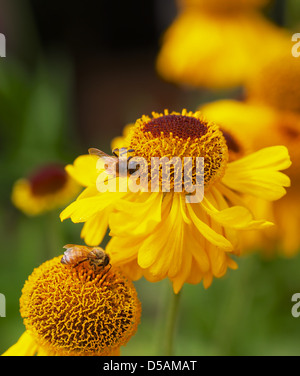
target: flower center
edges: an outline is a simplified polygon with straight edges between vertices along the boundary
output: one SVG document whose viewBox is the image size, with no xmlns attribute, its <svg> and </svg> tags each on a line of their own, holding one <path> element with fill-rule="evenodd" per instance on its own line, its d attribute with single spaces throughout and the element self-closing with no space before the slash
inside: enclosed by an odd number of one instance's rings
<svg viewBox="0 0 300 376">
<path fill-rule="evenodd" d="M 172 133 L 173 137 L 177 137 L 186 140 L 190 138 L 193 140 L 201 137 L 205 135 L 208 131 L 207 124 L 203 120 L 202 123 L 199 119 L 192 117 L 180 115 L 167 115 L 156 118 L 145 124 L 143 131 L 151 133 L 153 137 L 159 137 L 162 133 L 166 135 Z"/>
<path fill-rule="evenodd" d="M 63 188 L 67 181 L 67 175 L 63 167 L 55 165 L 50 165 L 42 168 L 32 175 L 30 179 L 30 183 L 32 194 L 36 196 L 42 196 L 56 193 L 58 191 Z"/>
<path fill-rule="evenodd" d="M 182 113 L 174 113 L 170 114 L 166 110 L 164 114 L 153 113 L 153 118 L 144 116 L 136 122 L 129 135 L 129 147 L 134 150 L 136 156 L 144 158 L 148 164 L 148 181 L 151 181 L 151 161 L 153 157 L 161 158 L 166 157 L 170 160 L 174 157 L 180 157 L 184 170 L 184 158 L 190 157 L 192 160 L 192 166 L 191 171 L 193 184 L 196 184 L 197 162 L 197 157 L 204 158 L 204 184 L 206 189 L 211 184 L 219 180 L 224 174 L 228 158 L 228 150 L 224 136 L 216 124 L 206 121 L 199 112 L 194 113 L 183 110 Z M 170 177 L 171 183 L 171 190 L 174 186 L 174 170 Z M 182 171 L 182 178 L 184 175 L 184 171 Z"/>
<path fill-rule="evenodd" d="M 140 318 L 140 304 L 133 284 L 124 277 L 119 270 L 114 268 L 96 274 L 91 270 L 85 268 L 83 264 L 76 267 L 61 264 L 61 257 L 57 257 L 43 264 L 35 270 L 25 283 L 20 301 L 21 313 L 26 327 L 33 335 L 37 343 L 44 349 L 51 353 L 59 355 L 109 355 L 115 352 L 120 346 L 125 344 L 135 332 Z"/>
</svg>

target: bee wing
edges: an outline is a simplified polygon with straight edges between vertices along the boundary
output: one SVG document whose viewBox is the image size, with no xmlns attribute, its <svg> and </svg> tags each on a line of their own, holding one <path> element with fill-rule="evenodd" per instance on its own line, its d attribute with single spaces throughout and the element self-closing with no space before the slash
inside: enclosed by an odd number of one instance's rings
<svg viewBox="0 0 300 376">
<path fill-rule="evenodd" d="M 74 244 L 68 244 L 64 246 L 63 247 L 63 248 L 69 250 L 67 249 L 78 247 L 78 245 Z"/>
<path fill-rule="evenodd" d="M 67 250 L 64 253 L 64 255 L 66 255 L 70 254 L 75 251 L 81 254 L 88 253 L 90 252 L 90 248 L 86 246 L 82 246 L 74 244 L 68 244 L 63 247 L 64 248 Z"/>
<path fill-rule="evenodd" d="M 96 148 L 89 148 L 88 150 L 90 155 L 95 155 L 101 158 L 104 157 L 112 158 L 111 157 L 111 156 L 100 150 Z"/>
<path fill-rule="evenodd" d="M 116 169 L 115 165 L 117 164 L 118 160 L 118 158 L 114 156 L 111 156 L 98 149 L 94 148 L 90 148 L 89 150 L 89 154 L 91 155 L 95 155 L 101 158 L 102 161 L 104 165 L 107 165 L 107 167 L 105 167 L 106 173 L 109 175 L 114 175 L 116 171 Z"/>
</svg>

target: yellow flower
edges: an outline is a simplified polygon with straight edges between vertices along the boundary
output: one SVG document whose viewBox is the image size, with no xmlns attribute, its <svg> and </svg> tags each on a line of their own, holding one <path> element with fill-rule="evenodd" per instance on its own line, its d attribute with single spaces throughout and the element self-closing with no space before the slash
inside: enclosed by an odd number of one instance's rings
<svg viewBox="0 0 300 376">
<path fill-rule="evenodd" d="M 251 101 L 241 102 L 230 100 L 223 100 L 201 106 L 200 110 L 208 117 L 212 117 L 219 123 L 222 130 L 233 138 L 240 152 L 238 158 L 254 152 L 263 147 L 269 147 L 281 143 L 288 148 L 293 163 L 288 172 L 293 183 L 288 195 L 273 203 L 268 202 L 264 200 L 248 199 L 252 211 L 260 218 L 266 218 L 276 224 L 274 228 L 265 230 L 260 232 L 244 234 L 243 239 L 248 250 L 263 246 L 264 253 L 271 255 L 278 252 L 288 256 L 292 256 L 299 251 L 300 243 L 299 227 L 300 223 L 300 204 L 299 197 L 300 181 L 299 177 L 300 159 L 300 113 L 279 110 L 273 107 L 263 105 L 258 98 L 255 104 L 254 97 Z M 237 154 L 229 149 L 230 160 L 236 160 Z M 279 87 L 279 91 L 284 85 L 287 89 L 287 83 L 285 79 Z M 271 90 L 271 98 L 276 97 L 277 93 Z M 264 101 L 269 102 L 267 94 Z"/>
<path fill-rule="evenodd" d="M 263 65 L 256 69 L 255 79 L 248 81 L 246 87 L 248 100 L 256 104 L 267 106 L 277 110 L 295 112 L 300 113 L 300 68 L 299 59 L 292 56 L 291 47 L 287 49 L 279 50 L 277 54 L 266 59 Z"/>
<path fill-rule="evenodd" d="M 265 18 L 256 10 L 238 10 L 227 12 L 206 10 L 203 4 L 203 8 L 186 6 L 177 18 L 165 33 L 162 40 L 162 46 L 157 58 L 157 69 L 162 78 L 170 82 L 197 87 L 203 87 L 217 89 L 239 86 L 252 79 L 255 72 L 256 67 L 261 65 L 268 57 L 281 49 L 291 51 L 290 37 L 287 32 L 273 24 Z M 227 1 L 212 2 L 204 0 L 208 4 L 222 3 L 227 5 Z"/>
<path fill-rule="evenodd" d="M 85 222 L 81 235 L 89 245 L 100 244 L 109 224 L 112 237 L 106 249 L 115 265 L 121 266 L 133 280 L 144 276 L 153 283 L 168 277 L 173 283 L 173 290 L 177 293 L 185 282 L 196 284 L 203 280 L 205 288 L 209 287 L 214 277 L 221 278 L 229 268 L 236 269 L 237 265 L 231 256 L 239 253 L 238 234 L 243 230 L 256 230 L 269 227 L 270 223 L 263 220 L 256 220 L 243 202 L 242 194 L 246 193 L 269 200 L 277 200 L 285 194 L 285 187 L 290 185 L 289 178 L 279 171 L 291 166 L 286 147 L 281 146 L 264 149 L 239 160 L 228 163 L 228 151 L 225 139 L 217 125 L 204 119 L 200 112 L 192 113 L 183 109 L 182 113 L 170 113 L 166 110 L 163 114 L 153 113 L 152 117 L 144 116 L 135 123 L 124 142 L 124 146 L 135 150 L 135 154 L 148 160 L 153 157 L 176 157 L 204 157 L 204 183 L 205 194 L 202 202 L 196 203 L 186 202 L 186 192 L 161 192 L 110 192 L 100 193 L 96 188 L 97 173 L 97 157 L 89 155 L 79 157 L 72 166 L 67 167 L 68 172 L 87 187 L 77 199 L 61 213 L 61 219 L 71 218 L 73 222 Z"/>
<path fill-rule="evenodd" d="M 124 346 L 136 331 L 140 320 L 141 306 L 134 285 L 117 268 L 105 269 L 97 273 L 86 267 L 84 263 L 74 267 L 61 264 L 61 256 L 46 262 L 34 270 L 24 285 L 20 302 L 20 310 L 26 329 L 25 333 L 20 337 L 19 341 L 4 353 L 5 356 L 32 355 L 65 356 L 84 355 L 88 356 L 95 355 L 103 356 L 120 354 L 120 346 Z"/>
<path fill-rule="evenodd" d="M 81 188 L 79 184 L 68 175 L 62 166 L 58 165 L 46 165 L 37 170 L 29 178 L 20 179 L 15 182 L 12 192 L 12 202 L 21 211 L 30 216 L 35 216 L 62 207 L 72 200 L 79 192 Z"/>
</svg>

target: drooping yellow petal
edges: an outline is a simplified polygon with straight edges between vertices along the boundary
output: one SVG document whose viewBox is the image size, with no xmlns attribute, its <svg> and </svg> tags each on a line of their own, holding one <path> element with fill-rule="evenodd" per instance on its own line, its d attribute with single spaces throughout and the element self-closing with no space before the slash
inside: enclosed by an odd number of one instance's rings
<svg viewBox="0 0 300 376">
<path fill-rule="evenodd" d="M 87 221 L 88 219 L 106 209 L 111 206 L 116 203 L 119 198 L 123 197 L 127 193 L 113 192 L 106 192 L 104 193 L 98 193 L 97 196 L 94 196 L 82 199 L 78 199 L 67 207 L 60 215 L 60 218 L 63 222 L 66 218 L 70 218 L 74 223 L 78 223 Z"/>
<path fill-rule="evenodd" d="M 83 186 L 87 186 L 95 184 L 95 182 L 100 172 L 97 169 L 97 162 L 99 158 L 97 156 L 89 155 L 82 155 L 75 159 L 73 166 L 70 164 L 65 167 L 66 170 L 70 176 Z"/>
<path fill-rule="evenodd" d="M 201 204 L 204 209 L 209 216 L 215 221 L 219 223 L 225 227 L 242 230 L 247 230 L 260 229 L 272 226 L 272 223 L 262 220 L 254 220 L 253 216 L 249 210 L 245 207 L 239 206 L 235 206 L 221 210 L 221 211 L 214 207 L 208 198 L 212 194 L 208 194 L 203 200 Z M 214 189 L 215 196 L 219 201 L 223 199 L 220 194 Z"/>
<path fill-rule="evenodd" d="M 28 331 L 25 331 L 21 336 L 17 342 L 17 343 L 10 347 L 6 352 L 1 355 L 3 356 L 33 356 L 37 353 L 38 349 L 38 347 L 32 336 L 30 335 Z"/>
<path fill-rule="evenodd" d="M 174 277 L 170 277 L 173 283 L 173 289 L 175 294 L 179 293 L 179 292 L 184 284 L 187 280 L 191 272 L 192 264 L 192 254 L 189 252 L 185 252 L 184 256 L 182 259 L 181 266 L 178 271 L 178 272 Z"/>
<path fill-rule="evenodd" d="M 165 200 L 168 204 L 164 203 L 162 223 L 157 226 L 152 234 L 146 238 L 139 249 L 138 262 L 141 267 L 147 279 L 152 281 L 159 280 L 167 276 L 175 283 L 174 287 L 174 291 L 186 281 L 191 268 L 191 255 L 186 254 L 184 235 L 186 225 L 181 214 L 181 201 L 185 196 L 181 194 L 174 194 L 173 199 L 170 206 L 169 198 Z"/>
<path fill-rule="evenodd" d="M 110 212 L 109 208 L 102 210 L 102 212 L 98 214 L 98 213 L 95 214 L 85 222 L 81 232 L 81 238 L 83 238 L 86 244 L 90 246 L 95 246 L 99 245 L 102 241 L 105 235 L 108 228 L 108 220 Z"/>
<path fill-rule="evenodd" d="M 233 250 L 233 247 L 231 243 L 222 235 L 216 232 L 207 224 L 200 219 L 199 218 L 199 214 L 204 214 L 202 213 L 201 212 L 201 206 L 200 209 L 193 204 L 187 206 L 189 215 L 193 222 L 196 227 L 202 236 L 208 240 L 208 241 L 214 245 L 223 249 L 229 252 Z"/>
<path fill-rule="evenodd" d="M 223 276 L 226 272 L 227 268 L 226 257 L 226 253 L 222 250 L 208 243 L 208 247 L 207 252 L 210 259 L 212 273 L 215 277 L 219 278 Z"/>
<path fill-rule="evenodd" d="M 128 234 L 135 236 L 151 233 L 154 228 L 161 220 L 161 208 L 163 196 L 163 193 L 147 193 L 133 194 L 131 195 L 136 201 L 129 200 L 130 195 L 126 201 L 122 199 L 118 201 L 118 211 L 111 214 L 109 222 L 111 231 L 110 236 L 128 236 Z M 124 218 L 126 218 L 126 222 L 124 222 Z"/>
<path fill-rule="evenodd" d="M 275 146 L 263 149 L 238 160 L 230 163 L 222 180 L 222 183 L 233 190 L 248 194 L 268 200 L 276 200 L 282 197 L 287 192 L 283 187 L 290 187 L 290 179 L 278 170 L 287 169 L 291 164 L 287 148 L 283 146 Z"/>
</svg>

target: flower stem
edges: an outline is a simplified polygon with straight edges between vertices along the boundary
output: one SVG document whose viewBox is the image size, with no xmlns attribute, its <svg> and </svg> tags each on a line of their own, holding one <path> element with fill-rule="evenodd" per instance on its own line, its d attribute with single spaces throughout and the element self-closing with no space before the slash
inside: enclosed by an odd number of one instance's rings
<svg viewBox="0 0 300 376">
<path fill-rule="evenodd" d="M 172 294 L 170 298 L 169 304 L 165 326 L 166 330 L 164 335 L 164 339 L 163 354 L 161 355 L 169 356 L 174 355 L 174 340 L 177 321 L 179 311 L 179 307 L 181 292 L 177 294 L 175 294 L 172 290 Z"/>
</svg>

